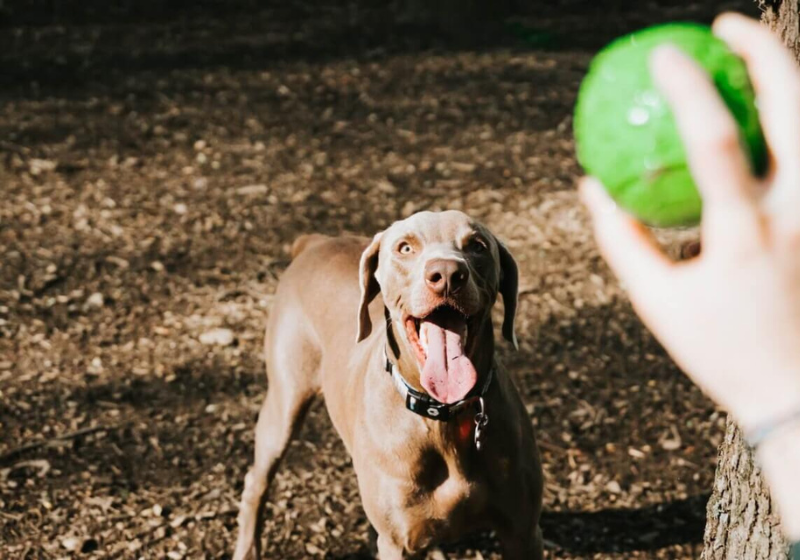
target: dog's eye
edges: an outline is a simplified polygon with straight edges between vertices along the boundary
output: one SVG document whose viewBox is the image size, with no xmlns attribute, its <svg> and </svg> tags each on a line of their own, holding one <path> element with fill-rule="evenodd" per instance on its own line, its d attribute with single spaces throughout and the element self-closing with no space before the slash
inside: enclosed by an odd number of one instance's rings
<svg viewBox="0 0 800 560">
<path fill-rule="evenodd" d="M 466 247 L 468 251 L 477 253 L 484 252 L 488 248 L 485 241 L 478 237 L 473 237 L 468 243 Z"/>
<path fill-rule="evenodd" d="M 397 248 L 397 252 L 401 254 L 406 255 L 413 253 L 414 251 L 413 247 L 407 242 L 403 241 L 398 244 Z"/>
</svg>

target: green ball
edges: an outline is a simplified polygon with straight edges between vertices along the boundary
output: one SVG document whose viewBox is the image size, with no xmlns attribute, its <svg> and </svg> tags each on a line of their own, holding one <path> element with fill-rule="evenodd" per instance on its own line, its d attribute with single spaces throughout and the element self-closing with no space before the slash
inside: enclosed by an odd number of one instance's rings
<svg viewBox="0 0 800 560">
<path fill-rule="evenodd" d="M 704 25 L 674 23 L 649 28 L 618 39 L 601 51 L 594 59 L 580 89 L 575 110 L 574 127 L 578 159 L 587 172 L 600 180 L 619 206 L 649 225 L 663 227 L 696 225 L 701 219 L 702 202 L 688 166 L 686 153 L 672 113 L 666 101 L 653 82 L 649 66 L 650 54 L 657 45 L 671 43 L 696 60 L 708 73 L 739 126 L 744 147 L 757 174 L 764 174 L 767 162 L 767 150 L 759 121 L 754 92 L 744 62 Z"/>
</svg>

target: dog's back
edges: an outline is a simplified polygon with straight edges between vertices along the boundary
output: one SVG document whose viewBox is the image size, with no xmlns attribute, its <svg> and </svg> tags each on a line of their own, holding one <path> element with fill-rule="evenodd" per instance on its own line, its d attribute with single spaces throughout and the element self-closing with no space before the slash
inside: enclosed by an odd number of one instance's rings
<svg viewBox="0 0 800 560">
<path fill-rule="evenodd" d="M 351 236 L 333 237 L 317 234 L 298 236 L 291 249 L 292 261 L 280 280 L 268 323 L 267 352 L 280 331 L 291 330 L 301 330 L 320 344 L 329 343 L 343 331 L 348 331 L 351 344 L 355 341 L 357 309 L 360 296 L 358 280 L 358 266 L 360 256 L 369 239 Z"/>
<path fill-rule="evenodd" d="M 334 238 L 320 234 L 302 234 L 293 243 L 290 251 L 292 260 L 296 259 L 301 253 L 307 249 L 332 240 Z"/>
</svg>

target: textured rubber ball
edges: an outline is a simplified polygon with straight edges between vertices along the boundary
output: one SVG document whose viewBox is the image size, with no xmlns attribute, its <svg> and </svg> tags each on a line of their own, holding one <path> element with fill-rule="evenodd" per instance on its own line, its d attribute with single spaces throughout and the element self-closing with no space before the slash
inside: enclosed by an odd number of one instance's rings
<svg viewBox="0 0 800 560">
<path fill-rule="evenodd" d="M 615 40 L 595 57 L 580 88 L 575 110 L 574 127 L 578 158 L 587 173 L 599 178 L 618 205 L 647 224 L 660 227 L 689 226 L 700 223 L 702 202 L 688 166 L 685 150 L 670 108 L 652 80 L 649 64 L 652 49 L 664 43 L 672 44 L 698 62 L 708 73 L 739 127 L 743 146 L 757 175 L 764 174 L 767 163 L 767 149 L 759 121 L 754 91 L 744 62 L 705 26 L 695 24 L 673 23 L 645 29 Z"/>
</svg>

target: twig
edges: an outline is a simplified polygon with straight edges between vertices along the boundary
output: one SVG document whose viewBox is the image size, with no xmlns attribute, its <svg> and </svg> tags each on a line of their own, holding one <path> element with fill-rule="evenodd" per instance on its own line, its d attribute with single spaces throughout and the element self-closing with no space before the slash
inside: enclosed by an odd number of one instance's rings
<svg viewBox="0 0 800 560">
<path fill-rule="evenodd" d="M 240 296 L 248 296 L 251 300 L 267 299 L 271 299 L 274 295 L 265 293 L 261 294 L 247 288 L 234 288 L 224 292 L 217 296 L 217 301 L 225 301 L 236 298 Z"/>
<path fill-rule="evenodd" d="M 555 452 L 566 454 L 568 453 L 568 450 L 548 442 L 540 440 L 537 441 L 538 446 Z"/>
<path fill-rule="evenodd" d="M 46 446 L 53 442 L 70 440 L 101 431 L 111 431 L 120 427 L 120 425 L 105 426 L 102 425 L 84 428 L 71 432 L 53 437 L 48 439 L 31 442 L 16 448 L 8 451 L 0 456 L 0 463 L 20 455 L 20 454 Z"/>
<path fill-rule="evenodd" d="M 228 508 L 223 510 L 215 511 L 209 511 L 199 512 L 193 515 L 194 520 L 199 521 L 225 516 L 238 513 L 238 508 Z"/>
</svg>

